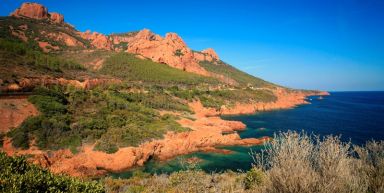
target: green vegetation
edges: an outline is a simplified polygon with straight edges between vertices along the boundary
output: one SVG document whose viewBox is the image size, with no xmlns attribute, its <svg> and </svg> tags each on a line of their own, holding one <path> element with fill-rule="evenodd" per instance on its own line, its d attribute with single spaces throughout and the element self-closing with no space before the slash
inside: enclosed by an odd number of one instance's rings
<svg viewBox="0 0 384 193">
<path fill-rule="evenodd" d="M 220 74 L 224 76 L 225 77 L 235 80 L 242 87 L 248 86 L 252 86 L 257 88 L 261 88 L 274 86 L 273 84 L 265 81 L 259 78 L 257 78 L 239 70 L 233 67 L 232 66 L 221 61 L 216 61 L 218 62 L 214 63 L 207 61 L 203 61 L 199 63 L 201 64 L 200 65 L 208 71 L 218 74 Z"/>
<path fill-rule="evenodd" d="M 0 17 L 0 38 L 11 39 L 15 39 L 9 27 L 10 25 L 16 31 L 23 32 L 28 39 L 27 44 L 37 50 L 39 49 L 38 42 L 34 40 L 38 39 L 39 41 L 46 42 L 53 46 L 59 46 L 59 47 L 67 50 L 69 49 L 73 50 L 84 49 L 80 47 L 69 47 L 62 41 L 57 41 L 53 39 L 48 38 L 46 34 L 53 33 L 58 33 L 67 35 L 73 38 L 77 41 L 82 43 L 85 47 L 90 48 L 90 42 L 82 38 L 78 35 L 76 30 L 71 26 L 67 24 L 56 24 L 52 23 L 47 20 L 40 20 L 24 18 L 6 17 Z M 20 29 L 19 26 L 27 26 L 24 30 Z"/>
<path fill-rule="evenodd" d="M 156 63 L 148 59 L 138 59 L 135 55 L 126 53 L 119 53 L 109 58 L 105 61 L 103 66 L 100 72 L 106 74 L 121 78 L 126 80 L 135 81 L 141 81 L 154 83 L 159 84 L 185 84 L 190 85 L 205 84 L 215 84 L 219 82 L 212 78 L 205 77 L 173 68 L 164 64 Z"/>
<path fill-rule="evenodd" d="M 86 181 L 65 176 L 61 175 L 55 175 L 46 170 L 34 165 L 27 163 L 26 159 L 22 157 L 9 157 L 4 154 L 6 153 L 0 153 L 0 192 L 21 192 L 25 193 L 44 192 L 50 193 L 63 192 L 69 192 L 78 193 L 82 192 L 87 193 L 101 193 L 105 192 L 104 188 L 101 184 L 96 182 Z"/>
<path fill-rule="evenodd" d="M 29 101 L 36 105 L 38 109 L 42 114 L 38 116 L 29 118 L 23 122 L 21 126 L 11 131 L 8 135 L 12 137 L 12 142 L 14 146 L 26 149 L 34 138 L 36 139 L 36 145 L 42 149 L 51 149 L 70 148 L 75 152 L 77 147 L 84 143 L 90 142 L 92 143 L 97 142 L 95 149 L 112 153 L 116 151 L 120 147 L 131 146 L 135 146 L 148 140 L 161 138 L 168 131 L 173 131 L 178 132 L 188 130 L 183 128 L 176 122 L 176 118 L 170 115 L 160 115 L 154 109 L 188 110 L 188 107 L 177 101 L 165 96 L 155 99 L 156 94 L 152 93 L 125 93 L 106 89 L 80 90 L 72 88 L 55 87 L 49 88 L 40 87 L 34 90 L 34 95 L 29 97 Z"/>
<path fill-rule="evenodd" d="M 52 54 L 47 54 L 37 50 L 24 43 L 17 40 L 8 40 L 0 38 L 0 76 L 4 84 L 16 82 L 21 78 L 28 77 L 32 77 L 50 75 L 56 77 L 74 77 L 80 73 L 85 72 L 83 66 L 75 62 L 64 59 L 59 58 Z"/>
<path fill-rule="evenodd" d="M 177 49 L 174 54 L 176 56 L 180 57 L 184 55 L 180 49 Z"/>
<path fill-rule="evenodd" d="M 185 90 L 179 89 L 176 87 L 171 87 L 170 90 L 171 93 L 180 98 L 185 99 L 190 101 L 198 99 L 202 102 L 203 106 L 208 107 L 212 107 L 218 109 L 220 109 L 222 105 L 232 106 L 237 102 L 243 103 L 266 102 L 272 102 L 277 99 L 271 91 L 262 89 L 256 90 L 248 88 L 244 89 L 232 89 L 212 90 L 214 91 L 206 90 L 199 90 L 195 89 Z"/>
<path fill-rule="evenodd" d="M 27 65 L 32 67 L 45 69 L 58 72 L 62 72 L 62 70 L 70 69 L 77 70 L 81 70 L 84 68 L 80 64 L 70 61 L 62 59 L 57 58 L 57 57 L 34 50 L 27 45 L 21 42 L 17 41 L 13 41 L 2 39 L 0 37 L 0 64 L 5 65 Z"/>
<path fill-rule="evenodd" d="M 0 149 L 3 145 L 5 134 L 2 132 L 0 132 Z"/>
<path fill-rule="evenodd" d="M 120 50 L 124 51 L 128 49 L 128 43 L 126 42 L 121 42 L 118 44 L 114 44 L 115 48 L 119 48 Z"/>
<path fill-rule="evenodd" d="M 81 52 L 83 51 L 75 52 L 64 52 L 58 53 L 58 55 L 57 56 L 64 59 L 67 58 L 72 58 L 70 59 L 78 63 L 82 64 L 86 67 L 91 67 L 91 65 L 95 65 L 97 62 L 107 58 L 116 53 L 112 51 L 100 50 L 94 50 L 96 51 L 88 52 L 87 51 Z"/>
</svg>

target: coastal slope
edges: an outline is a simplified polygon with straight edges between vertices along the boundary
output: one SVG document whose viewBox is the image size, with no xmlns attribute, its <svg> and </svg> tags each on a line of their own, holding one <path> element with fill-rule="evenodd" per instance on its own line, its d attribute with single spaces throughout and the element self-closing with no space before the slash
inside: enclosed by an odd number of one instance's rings
<svg viewBox="0 0 384 193">
<path fill-rule="evenodd" d="M 163 37 L 145 29 L 139 31 L 106 35 L 92 31 L 81 32 L 67 22 L 62 14 L 49 12 L 47 8 L 37 3 L 25 3 L 8 17 L 0 17 L 0 72 L 1 112 L 8 117 L 0 119 L 2 123 L 1 134 L 3 145 L 0 149 L 10 155 L 31 155 L 30 161 L 47 168 L 56 173 L 65 173 L 75 176 L 94 176 L 123 170 L 142 165 L 150 159 L 166 160 L 179 155 L 200 151 L 215 151 L 215 146 L 230 145 L 257 145 L 269 140 L 268 136 L 258 139 L 241 139 L 236 131 L 245 129 L 245 125 L 241 122 L 221 120 L 220 115 L 256 113 L 262 111 L 290 108 L 303 104 L 307 104 L 306 97 L 312 95 L 328 95 L 326 92 L 289 89 L 266 81 L 243 72 L 224 62 L 212 48 L 196 51 L 189 48 L 182 38 L 175 33 L 168 33 Z M 7 116 L 14 116 L 16 111 L 20 116 L 15 119 Z M 17 94 L 25 97 L 12 99 Z"/>
</svg>

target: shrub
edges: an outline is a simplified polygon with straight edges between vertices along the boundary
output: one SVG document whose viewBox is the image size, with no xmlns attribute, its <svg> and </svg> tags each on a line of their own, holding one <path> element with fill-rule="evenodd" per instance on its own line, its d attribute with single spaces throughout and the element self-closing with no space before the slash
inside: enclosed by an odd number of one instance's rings
<svg viewBox="0 0 384 193">
<path fill-rule="evenodd" d="M 357 146 L 354 147 L 361 162 L 360 161 L 362 172 L 362 176 L 367 179 L 368 188 L 368 192 L 384 192 L 384 141 L 376 142 L 378 141 L 370 141 L 366 143 L 365 147 L 361 147 Z"/>
<path fill-rule="evenodd" d="M 384 143 L 369 142 L 365 147 L 358 147 L 352 148 L 350 143 L 341 142 L 339 137 L 327 136 L 322 139 L 317 136 L 310 136 L 304 133 L 289 132 L 285 133 L 279 133 L 266 147 L 265 154 L 259 154 L 254 157 L 258 167 L 263 168 L 270 183 L 266 188 L 267 192 L 376 192 L 384 186 L 383 175 L 383 165 L 377 164 L 374 160 L 382 160 L 377 163 L 383 163 L 384 157 L 383 155 Z M 358 154 L 360 158 L 354 156 Z"/>
<path fill-rule="evenodd" d="M 23 192 L 27 193 L 40 192 L 50 192 L 54 193 L 59 192 L 71 192 L 76 193 L 78 192 L 101 193 L 105 192 L 104 187 L 100 184 L 96 182 L 85 181 L 69 177 L 62 175 L 55 175 L 46 170 L 34 165 L 28 164 L 24 157 L 15 157 L 15 158 L 6 156 L 5 153 L 0 153 L 0 192 Z"/>
<path fill-rule="evenodd" d="M 0 148 L 3 147 L 4 137 L 5 137 L 5 133 L 0 132 Z"/>
<path fill-rule="evenodd" d="M 179 49 L 177 49 L 174 54 L 176 56 L 180 57 L 184 55 L 184 53 L 181 53 L 183 52 Z"/>
<path fill-rule="evenodd" d="M 247 171 L 245 176 L 244 183 L 245 189 L 251 189 L 260 186 L 265 180 L 265 175 L 262 170 L 255 167 L 254 167 Z"/>
</svg>

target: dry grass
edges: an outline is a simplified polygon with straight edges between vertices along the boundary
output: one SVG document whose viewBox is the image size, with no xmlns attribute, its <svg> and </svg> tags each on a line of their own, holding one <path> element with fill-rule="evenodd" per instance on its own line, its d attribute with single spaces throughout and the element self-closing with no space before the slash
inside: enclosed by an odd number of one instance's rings
<svg viewBox="0 0 384 193">
<path fill-rule="evenodd" d="M 202 192 L 234 192 L 238 193 L 249 192 L 294 193 L 331 193 L 335 192 L 362 193 L 384 193 L 384 141 L 378 142 L 372 141 L 361 147 L 340 141 L 340 137 L 328 136 L 323 138 L 303 133 L 288 132 L 275 135 L 274 140 L 267 144 L 264 151 L 259 154 L 250 153 L 254 160 L 254 166 L 249 172 L 228 172 L 208 174 L 198 169 L 189 169 L 185 171 L 175 172 L 169 175 L 137 175 L 129 179 L 119 180 L 108 178 L 104 180 L 108 192 Z"/>
<path fill-rule="evenodd" d="M 331 136 L 327 136 L 321 139 L 317 136 L 312 136 L 304 133 L 288 132 L 276 135 L 274 140 L 267 145 L 265 151 L 261 154 L 254 154 L 255 167 L 262 168 L 266 175 L 269 182 L 264 185 L 266 192 L 319 192 L 323 193 L 344 192 L 354 192 L 358 193 L 365 192 L 383 192 L 384 180 L 384 142 L 369 142 L 363 147 L 353 146 L 349 143 L 342 142 L 339 137 Z"/>
</svg>

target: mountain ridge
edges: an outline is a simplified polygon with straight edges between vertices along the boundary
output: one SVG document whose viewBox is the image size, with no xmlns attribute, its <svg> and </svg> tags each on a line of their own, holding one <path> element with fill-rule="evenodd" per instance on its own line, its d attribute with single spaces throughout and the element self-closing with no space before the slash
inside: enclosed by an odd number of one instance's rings
<svg viewBox="0 0 384 193">
<path fill-rule="evenodd" d="M 106 35 L 88 30 L 85 32 L 81 32 L 73 28 L 74 34 L 88 41 L 93 48 L 106 50 L 123 51 L 130 53 L 139 54 L 156 62 L 163 63 L 182 70 L 208 76 L 210 75 L 204 69 L 199 66 L 198 62 L 204 61 L 206 60 L 212 62 L 219 61 L 219 57 L 212 48 L 208 48 L 200 52 L 197 51 L 193 52 L 185 43 L 182 38 L 175 33 L 167 33 L 164 38 L 158 35 L 153 33 L 147 29 L 142 30 L 130 37 L 118 35 Z M 22 18 L 27 18 L 39 20 L 46 20 L 59 25 L 69 25 L 64 22 L 64 16 L 57 13 L 49 13 L 47 8 L 40 4 L 34 3 L 23 3 L 20 7 L 10 14 L 11 17 Z M 66 46 L 73 47 L 81 47 L 86 48 L 86 45 L 73 39 L 75 38 L 65 33 L 54 34 L 56 33 L 47 33 L 48 38 L 54 41 L 62 41 Z M 35 39 L 38 43 L 40 48 L 46 52 L 59 50 L 61 47 L 56 47 L 48 42 L 43 41 L 39 41 Z M 23 28 L 16 28 L 16 26 L 11 28 L 11 34 L 23 40 L 29 39 L 23 31 L 25 27 Z M 123 44 L 128 45 L 128 48 L 120 47 Z M 53 49 L 48 49 L 47 47 L 51 47 Z"/>
</svg>

